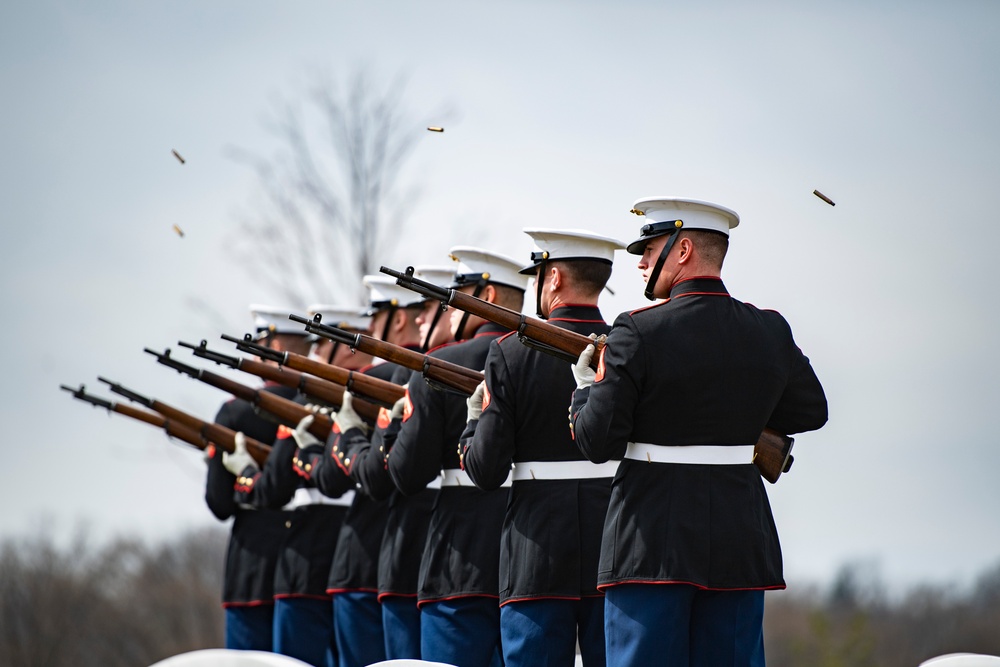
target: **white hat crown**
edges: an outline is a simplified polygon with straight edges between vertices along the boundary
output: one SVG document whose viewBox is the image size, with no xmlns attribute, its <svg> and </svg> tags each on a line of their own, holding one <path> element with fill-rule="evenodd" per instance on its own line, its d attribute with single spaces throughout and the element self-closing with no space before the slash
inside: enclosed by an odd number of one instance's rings
<svg viewBox="0 0 1000 667">
<path fill-rule="evenodd" d="M 257 336 L 262 337 L 269 334 L 296 335 L 308 335 L 301 325 L 288 319 L 291 309 L 252 303 L 249 307 Z"/>
<path fill-rule="evenodd" d="M 423 297 L 417 293 L 396 284 L 396 279 L 391 277 L 379 274 L 363 276 L 363 284 L 369 291 L 369 305 L 372 310 L 376 310 L 390 306 L 402 308 L 423 303 Z"/>
<path fill-rule="evenodd" d="M 511 258 L 479 248 L 467 246 L 455 246 L 450 251 L 450 258 L 458 263 L 456 272 L 458 277 L 467 277 L 478 276 L 489 282 L 505 285 L 523 291 L 527 288 L 527 278 L 519 273 L 521 265 Z"/>
<path fill-rule="evenodd" d="M 534 240 L 534 249 L 531 256 L 532 264 L 521 269 L 522 274 L 533 275 L 537 266 L 543 261 L 558 260 L 577 260 L 584 259 L 605 261 L 612 264 L 615 251 L 626 247 L 620 240 L 579 229 L 558 229 L 524 228 L 524 232 Z"/>
<path fill-rule="evenodd" d="M 361 331 L 366 331 L 370 324 L 371 318 L 362 307 L 356 306 L 330 305 L 324 304 L 314 304 L 308 307 L 308 313 L 312 318 L 317 314 L 321 315 L 322 323 L 346 329 L 351 329 Z"/>
<path fill-rule="evenodd" d="M 729 235 L 730 229 L 739 225 L 739 216 L 735 211 L 715 203 L 701 200 L 673 197 L 651 197 L 639 199 L 633 204 L 631 212 L 644 217 L 645 223 L 641 229 L 641 236 L 626 247 L 628 253 L 641 255 L 646 241 L 678 229 L 685 230 L 709 230 Z M 679 221 L 676 227 L 661 231 L 655 227 L 659 223 L 672 222 Z"/>
<path fill-rule="evenodd" d="M 454 283 L 456 275 L 456 271 L 454 267 L 444 266 L 437 266 L 423 265 L 414 268 L 414 274 L 417 278 L 438 286 L 449 286 Z"/>
</svg>

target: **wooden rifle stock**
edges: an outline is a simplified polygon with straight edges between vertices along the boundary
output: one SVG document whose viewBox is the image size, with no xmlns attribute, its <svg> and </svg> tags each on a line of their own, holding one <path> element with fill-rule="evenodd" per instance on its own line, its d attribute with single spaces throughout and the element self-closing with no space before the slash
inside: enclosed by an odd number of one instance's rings
<svg viewBox="0 0 1000 667">
<path fill-rule="evenodd" d="M 792 465 L 794 459 L 791 454 L 791 450 L 794 443 L 794 438 L 783 435 L 773 429 L 765 428 L 755 446 L 753 462 L 757 467 L 761 475 L 770 483 L 774 484 L 782 473 L 788 472 Z"/>
<path fill-rule="evenodd" d="M 325 363 L 300 354 L 287 351 L 279 352 L 252 342 L 248 337 L 241 340 L 223 335 L 223 339 L 236 343 L 238 349 L 276 361 L 282 366 L 316 376 L 336 385 L 344 387 L 354 395 L 372 403 L 391 409 L 396 401 L 404 396 L 406 389 L 394 383 L 356 371 Z M 356 409 L 362 401 L 356 401 L 353 404 Z M 334 403 L 339 406 L 341 401 Z M 365 415 L 358 410 L 359 414 Z"/>
<path fill-rule="evenodd" d="M 160 363 L 186 374 L 193 378 L 222 390 L 250 403 L 259 409 L 269 413 L 286 426 L 293 428 L 306 416 L 313 415 L 314 419 L 308 431 L 322 442 L 326 440 L 332 429 L 333 424 L 330 418 L 323 415 L 313 413 L 301 405 L 268 392 L 257 390 L 212 372 L 192 367 L 170 358 L 169 350 L 162 354 L 145 347 L 144 351 L 155 356 Z"/>
<path fill-rule="evenodd" d="M 596 341 L 586 336 L 554 325 L 513 310 L 452 289 L 440 287 L 414 277 L 413 267 L 408 267 L 404 274 L 383 266 L 380 271 L 395 278 L 399 285 L 428 297 L 437 299 L 448 305 L 482 318 L 516 332 L 520 341 L 527 346 L 562 359 L 570 363 L 575 363 L 587 345 L 595 345 L 596 350 L 590 365 L 596 370 L 599 360 L 599 354 L 604 345 L 604 336 L 598 337 Z"/>
<path fill-rule="evenodd" d="M 203 451 L 209 443 L 214 443 L 225 451 L 231 453 L 235 450 L 235 432 L 220 425 L 202 421 L 179 410 L 160 404 L 178 414 L 181 418 L 173 419 L 162 411 L 150 412 L 123 404 L 98 398 L 85 393 L 85 388 L 74 389 L 63 385 L 63 389 L 71 392 L 76 398 L 164 430 L 167 434 L 190 444 Z M 272 447 L 246 436 L 247 451 L 261 467 Z"/>
<path fill-rule="evenodd" d="M 315 398 L 337 407 L 342 405 L 345 388 L 340 384 L 302 373 L 290 368 L 276 366 L 250 359 L 224 355 L 208 350 L 206 341 L 202 341 L 200 346 L 182 342 L 178 344 L 192 349 L 197 356 L 217 362 L 281 385 L 296 389 L 304 395 Z M 353 407 L 358 414 L 372 422 L 376 421 L 379 411 L 378 406 L 359 398 L 353 402 Z"/>
<path fill-rule="evenodd" d="M 313 321 L 293 315 L 289 318 L 304 324 L 309 332 L 340 342 L 364 353 L 378 357 L 423 374 L 431 384 L 437 384 L 447 389 L 469 396 L 484 379 L 483 373 L 471 369 L 362 334 L 353 334 L 338 328 L 323 324 L 319 320 Z"/>
</svg>

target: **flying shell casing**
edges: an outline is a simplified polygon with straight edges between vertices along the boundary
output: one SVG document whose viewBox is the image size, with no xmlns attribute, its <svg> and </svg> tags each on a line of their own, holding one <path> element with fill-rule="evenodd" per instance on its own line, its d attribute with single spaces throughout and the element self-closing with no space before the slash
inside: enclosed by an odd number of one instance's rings
<svg viewBox="0 0 1000 667">
<path fill-rule="evenodd" d="M 815 195 L 830 205 L 835 207 L 835 202 L 833 201 L 822 193 L 815 189 L 813 193 Z"/>
</svg>

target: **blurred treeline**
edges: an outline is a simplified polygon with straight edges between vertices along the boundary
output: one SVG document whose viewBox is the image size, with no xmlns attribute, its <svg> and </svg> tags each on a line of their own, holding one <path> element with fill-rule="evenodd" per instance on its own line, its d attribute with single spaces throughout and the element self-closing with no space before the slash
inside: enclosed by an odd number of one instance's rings
<svg viewBox="0 0 1000 667">
<path fill-rule="evenodd" d="M 153 546 L 125 537 L 95 547 L 82 537 L 61 548 L 47 535 L 24 540 L 0 543 L 0 665 L 7 667 L 143 667 L 175 654 L 196 649 L 222 646 L 223 618 L 220 604 L 222 568 L 227 534 L 220 528 L 189 533 L 172 541 Z"/>
<path fill-rule="evenodd" d="M 222 645 L 223 617 L 219 601 L 226 532 L 222 527 L 189 533 L 154 546 L 126 537 L 96 547 L 82 537 L 61 548 L 47 535 L 25 540 L 9 540 L 0 544 L 0 665 L 12 667 L 141 667 L 178 653 Z M 767 662 L 770 667 L 914 667 L 929 657 L 954 652 L 1000 653 L 1000 564 L 982 574 L 972 586 L 925 585 L 902 592 L 888 593 L 874 568 L 863 563 L 845 566 L 828 588 L 794 586 L 792 591 L 768 593 L 765 626 Z"/>
</svg>

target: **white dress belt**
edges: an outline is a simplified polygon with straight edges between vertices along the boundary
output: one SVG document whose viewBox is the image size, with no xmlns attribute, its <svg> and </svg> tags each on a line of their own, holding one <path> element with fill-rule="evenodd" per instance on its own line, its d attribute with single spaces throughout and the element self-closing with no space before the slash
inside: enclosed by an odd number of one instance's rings
<svg viewBox="0 0 1000 667">
<path fill-rule="evenodd" d="M 281 509 L 286 510 L 292 510 L 311 505 L 330 505 L 350 507 L 355 497 L 355 491 L 351 490 L 336 498 L 332 498 L 324 495 L 316 488 L 311 488 L 301 487 L 296 490 L 292 500 Z"/>
<path fill-rule="evenodd" d="M 440 489 L 442 485 L 442 475 L 438 475 L 437 477 L 426 485 L 426 488 L 431 489 Z"/>
<path fill-rule="evenodd" d="M 755 445 L 695 445 L 671 446 L 643 443 L 628 443 L 625 458 L 632 460 L 654 463 L 694 464 L 711 465 L 738 465 L 753 463 Z"/>
<path fill-rule="evenodd" d="M 441 479 L 441 488 L 456 486 L 476 488 L 474 483 L 466 472 L 460 469 L 443 469 Z M 509 487 L 511 484 L 511 476 L 510 474 L 500 487 Z"/>
<path fill-rule="evenodd" d="M 615 460 L 597 464 L 587 461 L 538 461 L 514 462 L 513 481 L 538 480 L 558 480 L 608 478 L 614 477 L 620 461 Z"/>
</svg>

